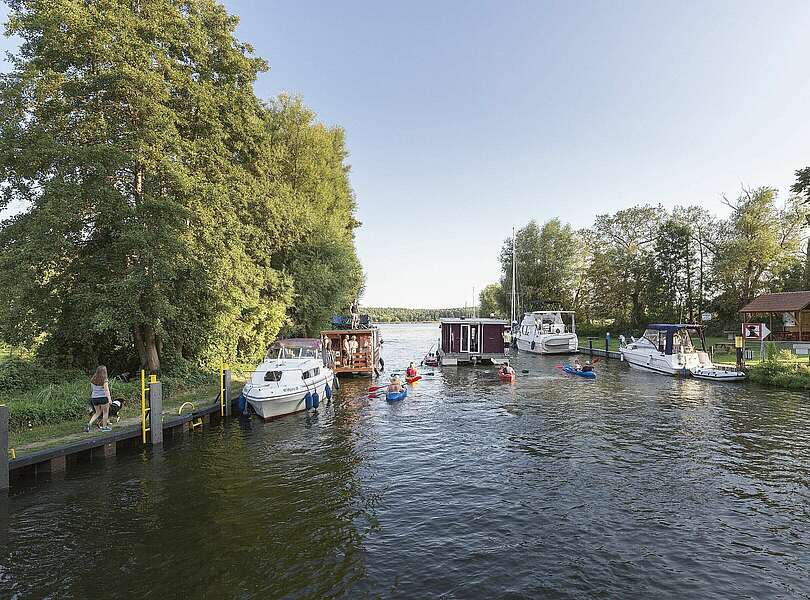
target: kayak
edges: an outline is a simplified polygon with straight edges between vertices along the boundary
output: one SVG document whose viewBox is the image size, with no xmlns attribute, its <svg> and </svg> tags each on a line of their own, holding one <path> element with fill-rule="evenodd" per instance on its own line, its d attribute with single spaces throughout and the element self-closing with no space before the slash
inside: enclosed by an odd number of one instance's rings
<svg viewBox="0 0 810 600">
<path fill-rule="evenodd" d="M 398 401 L 402 400 L 407 397 L 407 389 L 404 389 L 400 392 L 386 392 L 386 400 L 390 402 Z"/>
<path fill-rule="evenodd" d="M 499 379 L 503 382 L 507 383 L 511 383 L 515 382 L 516 377 L 514 373 L 506 374 L 499 372 Z"/>
<path fill-rule="evenodd" d="M 590 379 L 595 379 L 597 374 L 593 371 L 579 371 L 574 368 L 568 364 L 563 365 L 563 370 L 567 373 Z"/>
<path fill-rule="evenodd" d="M 420 381 L 423 377 L 420 375 L 410 377 L 406 377 L 406 382 L 410 384 Z"/>
</svg>

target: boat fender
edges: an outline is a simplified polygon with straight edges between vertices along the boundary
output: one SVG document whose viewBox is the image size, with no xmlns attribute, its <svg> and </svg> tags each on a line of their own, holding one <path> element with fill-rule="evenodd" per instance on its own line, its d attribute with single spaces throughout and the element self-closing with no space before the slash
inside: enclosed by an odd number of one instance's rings
<svg viewBox="0 0 810 600">
<path fill-rule="evenodd" d="M 332 396 L 332 392 L 330 387 L 328 383 L 327 383 L 324 390 L 324 394 L 327 400 L 331 400 Z"/>
<path fill-rule="evenodd" d="M 333 384 L 336 391 L 338 391 L 340 388 L 339 378 L 336 376 L 334 376 L 333 379 Z"/>
<path fill-rule="evenodd" d="M 531 349 L 534 350 L 535 348 L 535 341 L 532 341 L 531 345 Z"/>
<path fill-rule="evenodd" d="M 385 370 L 385 366 L 384 359 L 381 357 L 380 356 L 378 360 L 379 364 L 380 370 L 383 371 Z"/>
<path fill-rule="evenodd" d="M 316 391 L 312 393 L 312 408 L 317 410 L 319 406 L 319 396 L 317 392 L 318 391 Z"/>
<path fill-rule="evenodd" d="M 240 412 L 244 414 L 246 412 L 246 408 L 247 402 L 244 393 L 240 393 L 240 395 L 238 399 L 238 405 Z"/>
<path fill-rule="evenodd" d="M 308 392 L 304 398 L 305 408 L 306 410 L 310 410 L 312 408 L 313 402 L 312 394 Z"/>
</svg>

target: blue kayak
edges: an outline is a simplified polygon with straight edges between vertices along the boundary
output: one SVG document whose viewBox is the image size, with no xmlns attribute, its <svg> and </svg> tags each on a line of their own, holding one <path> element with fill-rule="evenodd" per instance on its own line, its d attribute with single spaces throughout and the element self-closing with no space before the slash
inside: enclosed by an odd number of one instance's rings
<svg viewBox="0 0 810 600">
<path fill-rule="evenodd" d="M 574 368 L 568 364 L 563 364 L 563 370 L 567 373 L 590 379 L 595 379 L 597 374 L 593 371 L 579 371 Z"/>
<path fill-rule="evenodd" d="M 407 389 L 404 389 L 400 392 L 387 392 L 386 397 L 387 401 L 391 402 L 398 401 L 402 400 L 407 397 Z"/>
</svg>

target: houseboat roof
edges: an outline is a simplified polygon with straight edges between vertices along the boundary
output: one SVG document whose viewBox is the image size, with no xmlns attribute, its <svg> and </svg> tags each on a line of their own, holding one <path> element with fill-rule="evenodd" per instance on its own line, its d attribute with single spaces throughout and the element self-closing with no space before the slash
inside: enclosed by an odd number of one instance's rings
<svg viewBox="0 0 810 600">
<path fill-rule="evenodd" d="M 507 320 L 490 318 L 463 318 L 441 318 L 440 321 L 443 324 L 471 323 L 476 324 L 484 324 L 505 325 L 509 324 Z"/>
</svg>

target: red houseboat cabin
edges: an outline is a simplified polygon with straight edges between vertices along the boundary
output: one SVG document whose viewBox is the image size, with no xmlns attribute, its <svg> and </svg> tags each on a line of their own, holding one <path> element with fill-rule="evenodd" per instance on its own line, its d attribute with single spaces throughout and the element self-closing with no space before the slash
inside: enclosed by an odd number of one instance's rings
<svg viewBox="0 0 810 600">
<path fill-rule="evenodd" d="M 508 346 L 504 341 L 504 332 L 509 330 L 509 323 L 505 320 L 486 318 L 444 318 L 440 320 L 441 334 L 439 349 L 439 359 L 441 365 L 455 365 L 465 363 L 479 363 L 502 364 L 507 361 Z"/>
</svg>

